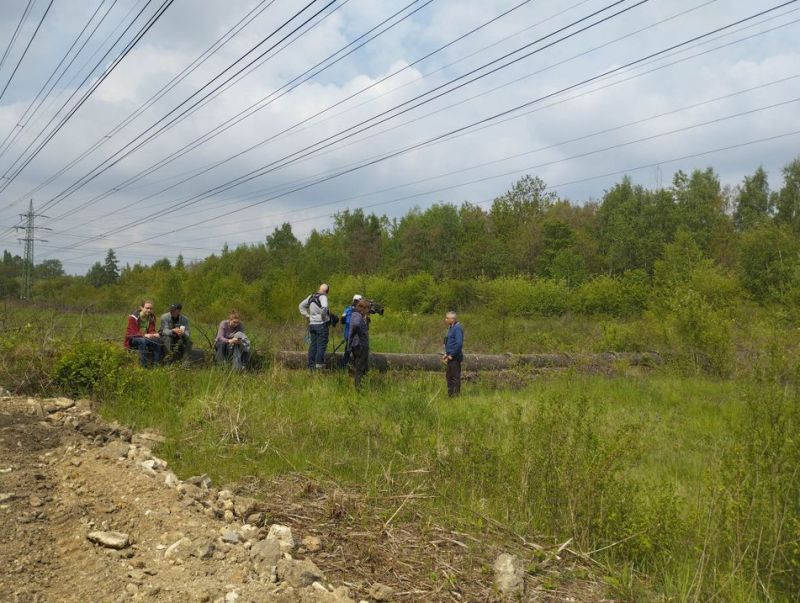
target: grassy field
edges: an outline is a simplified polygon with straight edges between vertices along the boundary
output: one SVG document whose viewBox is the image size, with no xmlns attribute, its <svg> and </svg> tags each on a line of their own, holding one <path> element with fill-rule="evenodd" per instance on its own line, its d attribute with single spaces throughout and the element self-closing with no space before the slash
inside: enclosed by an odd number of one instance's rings
<svg viewBox="0 0 800 603">
<path fill-rule="evenodd" d="M 748 368 L 727 379 L 709 377 L 672 364 L 650 372 L 620 370 L 613 376 L 566 372 L 535 376 L 513 373 L 471 375 L 461 399 L 446 398 L 443 375 L 426 373 L 371 374 L 362 394 L 355 393 L 345 373 L 310 376 L 269 365 L 262 371 L 234 375 L 220 369 L 168 367 L 143 372 L 116 346 L 125 316 L 65 314 L 46 309 L 14 308 L 3 317 L 2 360 L 7 386 L 23 382 L 28 390 L 67 391 L 79 384 L 99 399 L 104 416 L 139 428 L 154 427 L 168 436 L 161 453 L 182 476 L 207 471 L 218 484 L 297 473 L 334 482 L 376 501 L 391 496 L 424 495 L 401 512 L 478 533 L 487 521 L 498 522 L 535 543 L 561 543 L 572 537 L 575 548 L 591 556 L 613 596 L 632 601 L 791 601 L 800 588 L 800 408 L 794 379 L 793 333 L 769 345 L 755 325 L 747 337 L 762 351 L 749 357 Z M 637 323 L 558 318 L 524 321 L 512 329 L 466 316 L 473 351 L 596 351 L 638 329 Z M 438 317 L 408 314 L 375 319 L 375 348 L 391 351 L 437 351 L 442 331 Z M 253 330 L 259 348 L 302 347 L 302 326 L 254 324 Z M 73 345 L 77 341 L 107 339 L 116 345 Z M 19 352 L 21 340 L 31 346 L 30 358 Z M 40 354 L 43 339 L 51 354 Z"/>
</svg>

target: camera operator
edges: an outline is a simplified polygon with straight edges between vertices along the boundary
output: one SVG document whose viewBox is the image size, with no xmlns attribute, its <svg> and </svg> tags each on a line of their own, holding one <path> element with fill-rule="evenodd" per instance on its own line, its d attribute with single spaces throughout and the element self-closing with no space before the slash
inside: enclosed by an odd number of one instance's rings
<svg viewBox="0 0 800 603">
<path fill-rule="evenodd" d="M 351 352 L 348 341 L 350 330 L 350 324 L 353 312 L 354 312 L 357 304 L 363 297 L 359 294 L 355 294 L 352 299 L 351 305 L 348 305 L 344 310 L 341 316 L 341 320 L 343 325 L 343 336 L 345 343 L 345 347 L 342 359 L 340 365 L 341 368 L 346 368 L 349 363 Z"/>
<path fill-rule="evenodd" d="M 352 354 L 354 382 L 356 389 L 360 389 L 362 376 L 368 371 L 369 347 L 369 325 L 370 303 L 367 299 L 362 299 L 357 302 L 354 312 L 352 312 L 347 346 Z"/>
</svg>

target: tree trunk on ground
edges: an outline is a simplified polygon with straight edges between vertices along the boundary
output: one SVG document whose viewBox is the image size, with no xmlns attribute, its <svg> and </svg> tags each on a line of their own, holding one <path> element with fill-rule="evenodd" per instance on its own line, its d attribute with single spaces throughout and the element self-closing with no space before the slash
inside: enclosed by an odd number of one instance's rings
<svg viewBox="0 0 800 603">
<path fill-rule="evenodd" d="M 662 360 L 659 354 L 652 352 L 642 353 L 559 354 L 502 355 L 470 354 L 465 355 L 464 368 L 470 370 L 501 370 L 526 367 L 535 368 L 585 368 L 590 369 L 609 368 L 618 362 L 635 366 L 652 366 L 661 364 Z M 433 371 L 444 370 L 440 355 L 428 354 L 370 353 L 369 361 L 371 369 L 381 371 L 390 370 L 418 370 Z M 303 351 L 279 351 L 276 356 L 276 360 L 288 368 L 299 369 L 307 367 L 307 353 Z M 326 366 L 331 369 L 341 361 L 341 354 L 327 353 L 326 358 Z"/>
</svg>

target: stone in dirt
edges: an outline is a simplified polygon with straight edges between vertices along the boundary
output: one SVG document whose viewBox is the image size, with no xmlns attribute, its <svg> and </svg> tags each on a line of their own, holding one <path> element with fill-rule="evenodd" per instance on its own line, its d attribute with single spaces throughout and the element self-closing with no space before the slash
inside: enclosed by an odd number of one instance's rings
<svg viewBox="0 0 800 603">
<path fill-rule="evenodd" d="M 61 397 L 57 398 L 51 398 L 43 400 L 43 407 L 46 412 L 50 413 L 67 410 L 75 406 L 75 401 L 68 398 Z"/>
<path fill-rule="evenodd" d="M 241 537 L 239 533 L 234 530 L 225 530 L 222 535 L 222 541 L 229 544 L 237 544 L 241 541 Z"/>
<path fill-rule="evenodd" d="M 494 564 L 495 584 L 499 592 L 508 596 L 514 596 L 521 595 L 524 590 L 524 568 L 521 560 L 515 556 L 505 553 L 498 556 Z"/>
<path fill-rule="evenodd" d="M 120 458 L 127 457 L 130 446 L 127 442 L 125 442 L 114 440 L 105 445 L 100 452 L 101 457 L 112 460 L 115 460 Z"/>
<path fill-rule="evenodd" d="M 203 474 L 199 476 L 193 476 L 186 479 L 185 482 L 194 485 L 205 490 L 211 488 L 212 483 L 210 478 L 207 474 Z"/>
<path fill-rule="evenodd" d="M 131 439 L 132 443 L 149 447 L 165 442 L 165 437 L 156 431 L 150 430 L 146 430 L 132 435 Z"/>
<path fill-rule="evenodd" d="M 164 555 L 165 559 L 187 558 L 191 551 L 192 543 L 190 539 L 184 537 L 175 542 L 166 549 Z"/>
<path fill-rule="evenodd" d="M 374 583 L 369 590 L 369 595 L 375 602 L 386 602 L 391 601 L 394 593 L 393 588 L 381 583 Z"/>
<path fill-rule="evenodd" d="M 196 557 L 202 560 L 206 560 L 211 559 L 213 555 L 215 550 L 215 546 L 213 541 L 209 541 L 202 543 L 193 550 L 191 554 Z"/>
<path fill-rule="evenodd" d="M 0 493 L 0 504 L 8 502 L 16 498 L 16 495 L 13 493 Z"/>
<path fill-rule="evenodd" d="M 282 557 L 279 541 L 272 539 L 266 539 L 253 544 L 250 550 L 250 554 L 253 559 L 268 567 L 275 566 Z"/>
<path fill-rule="evenodd" d="M 107 548 L 118 549 L 124 549 L 130 545 L 130 540 L 128 534 L 126 534 L 114 531 L 95 531 L 90 533 L 86 536 L 91 542 Z"/>
<path fill-rule="evenodd" d="M 280 581 L 284 582 L 288 585 L 297 588 L 302 588 L 310 586 L 315 582 L 320 581 L 324 581 L 324 576 L 320 569 L 310 560 L 294 560 L 280 559 L 277 565 L 277 574 Z"/>
<path fill-rule="evenodd" d="M 322 547 L 320 538 L 318 537 L 309 535 L 303 538 L 302 543 L 303 546 L 307 551 L 312 553 L 320 551 Z"/>
<path fill-rule="evenodd" d="M 257 527 L 249 524 L 243 524 L 239 529 L 239 533 L 244 541 L 257 539 L 259 531 Z"/>
<path fill-rule="evenodd" d="M 277 524 L 273 524 L 270 528 L 267 539 L 277 540 L 280 545 L 281 552 L 291 552 L 294 548 L 295 544 L 290 527 Z"/>
</svg>

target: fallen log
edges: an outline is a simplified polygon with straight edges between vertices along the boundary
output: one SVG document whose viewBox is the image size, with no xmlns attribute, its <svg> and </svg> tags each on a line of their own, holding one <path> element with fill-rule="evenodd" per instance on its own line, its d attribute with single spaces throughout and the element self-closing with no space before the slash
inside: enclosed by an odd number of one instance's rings
<svg viewBox="0 0 800 603">
<path fill-rule="evenodd" d="M 536 369 L 559 368 L 609 368 L 618 363 L 622 363 L 634 366 L 653 366 L 662 364 L 661 356 L 656 352 L 633 353 L 615 353 L 610 352 L 595 354 L 568 354 L 564 353 L 550 354 L 507 355 L 495 354 L 465 354 L 464 368 L 470 370 L 504 370 L 527 367 Z M 444 370 L 440 355 L 434 354 L 370 353 L 370 368 L 380 371 L 393 370 L 414 370 L 433 371 Z M 307 353 L 299 351 L 278 351 L 275 360 L 289 368 L 298 369 L 307 368 Z M 342 358 L 341 354 L 327 353 L 325 363 L 327 368 L 333 368 L 338 366 Z"/>
</svg>

